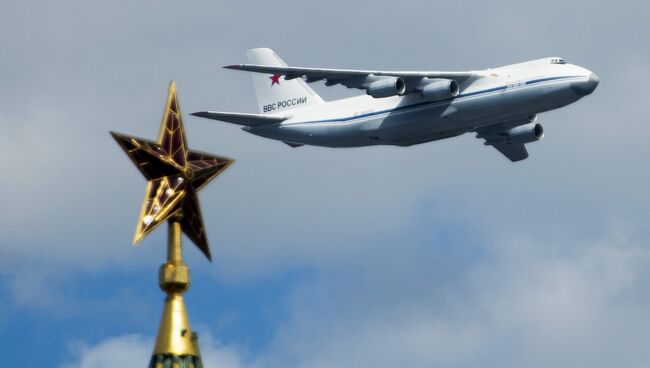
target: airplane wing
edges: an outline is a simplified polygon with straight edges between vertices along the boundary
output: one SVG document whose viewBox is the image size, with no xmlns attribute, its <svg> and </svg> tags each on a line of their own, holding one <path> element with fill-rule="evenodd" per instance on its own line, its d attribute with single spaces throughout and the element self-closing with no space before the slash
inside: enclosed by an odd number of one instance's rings
<svg viewBox="0 0 650 368">
<path fill-rule="evenodd" d="M 525 146 L 523 143 L 508 143 L 503 142 L 499 143 L 492 143 L 491 145 L 513 162 L 521 161 L 529 157 L 529 155 Z"/>
<path fill-rule="evenodd" d="M 492 146 L 513 162 L 524 160 L 529 157 L 529 155 L 524 143 L 512 141 L 508 136 L 512 128 L 532 123 L 529 119 L 520 119 L 481 127 L 475 130 L 477 134 L 476 137 L 481 138 L 485 140 L 484 144 Z"/>
<path fill-rule="evenodd" d="M 418 86 L 423 78 L 434 79 L 448 79 L 460 82 L 472 78 L 478 78 L 482 76 L 479 73 L 470 71 L 466 72 L 430 71 L 382 71 L 339 69 L 311 68 L 283 66 L 276 66 L 252 64 L 237 64 L 224 66 L 224 68 L 260 73 L 279 75 L 283 75 L 285 80 L 289 80 L 297 78 L 303 78 L 309 83 L 324 80 L 326 85 L 331 86 L 331 85 L 340 84 L 350 88 L 366 89 L 368 80 L 384 77 L 394 77 L 403 79 L 406 85 L 406 91 L 413 90 Z"/>
<path fill-rule="evenodd" d="M 253 127 L 270 124 L 279 123 L 289 118 L 288 116 L 260 114 L 239 113 L 229 112 L 205 111 L 200 112 L 196 112 L 189 114 L 191 115 L 204 118 L 222 121 L 245 126 Z"/>
</svg>

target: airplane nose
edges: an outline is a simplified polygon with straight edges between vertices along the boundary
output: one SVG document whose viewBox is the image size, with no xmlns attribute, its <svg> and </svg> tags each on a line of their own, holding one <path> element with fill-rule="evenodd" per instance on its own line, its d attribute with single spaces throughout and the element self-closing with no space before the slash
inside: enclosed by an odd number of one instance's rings
<svg viewBox="0 0 650 368">
<path fill-rule="evenodd" d="M 589 82 L 591 86 L 591 90 L 589 93 L 593 92 L 599 84 L 600 83 L 600 79 L 598 75 L 592 72 L 591 71 L 589 78 Z"/>
<path fill-rule="evenodd" d="M 587 80 L 572 83 L 572 88 L 574 92 L 581 96 L 585 96 L 591 94 L 596 88 L 599 85 L 600 79 L 595 73 L 591 72 Z"/>
</svg>

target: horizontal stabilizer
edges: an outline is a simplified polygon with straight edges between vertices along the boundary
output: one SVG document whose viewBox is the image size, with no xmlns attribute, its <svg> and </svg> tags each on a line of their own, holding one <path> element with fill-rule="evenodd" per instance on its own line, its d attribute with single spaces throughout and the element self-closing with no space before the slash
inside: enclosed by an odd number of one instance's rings
<svg viewBox="0 0 650 368">
<path fill-rule="evenodd" d="M 254 127 L 271 124 L 277 124 L 289 118 L 288 116 L 285 116 L 262 114 L 236 113 L 232 112 L 203 111 L 192 113 L 190 115 L 236 124 L 245 126 Z"/>
<path fill-rule="evenodd" d="M 284 141 L 282 142 L 288 145 L 293 148 L 295 148 L 303 146 L 304 144 L 293 143 L 291 142 Z"/>
</svg>

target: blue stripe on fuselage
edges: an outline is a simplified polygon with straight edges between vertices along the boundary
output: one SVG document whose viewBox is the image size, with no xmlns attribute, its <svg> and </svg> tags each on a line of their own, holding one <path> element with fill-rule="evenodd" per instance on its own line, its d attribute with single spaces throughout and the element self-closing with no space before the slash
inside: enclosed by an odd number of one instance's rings
<svg viewBox="0 0 650 368">
<path fill-rule="evenodd" d="M 310 121 L 297 122 L 281 124 L 279 125 L 288 125 L 301 124 L 316 123 L 341 122 L 359 119 L 371 116 L 384 114 L 392 112 L 408 110 L 428 105 L 443 104 L 448 102 L 482 94 L 486 94 L 497 91 L 509 89 L 508 85 L 491 88 L 458 95 L 458 96 L 443 100 L 422 102 L 414 104 L 373 112 L 349 117 Z M 557 80 L 581 77 L 582 76 L 562 76 L 560 77 L 551 77 L 543 78 L 527 81 L 518 87 L 525 87 L 534 84 Z M 516 87 L 510 87 L 510 89 L 518 88 Z"/>
</svg>

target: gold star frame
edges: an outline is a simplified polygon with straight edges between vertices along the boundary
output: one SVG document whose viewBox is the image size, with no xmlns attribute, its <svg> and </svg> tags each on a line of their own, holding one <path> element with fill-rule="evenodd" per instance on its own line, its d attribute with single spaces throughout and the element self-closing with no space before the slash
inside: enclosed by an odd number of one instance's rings
<svg viewBox="0 0 650 368">
<path fill-rule="evenodd" d="M 137 244 L 148 234 L 172 216 L 180 216 L 181 229 L 211 261 L 211 256 L 198 199 L 198 191 L 232 164 L 235 161 L 227 157 L 217 156 L 188 149 L 174 81 L 169 85 L 169 92 L 158 139 L 156 142 L 112 132 L 111 134 L 147 180 L 148 182 L 133 242 Z"/>
</svg>

